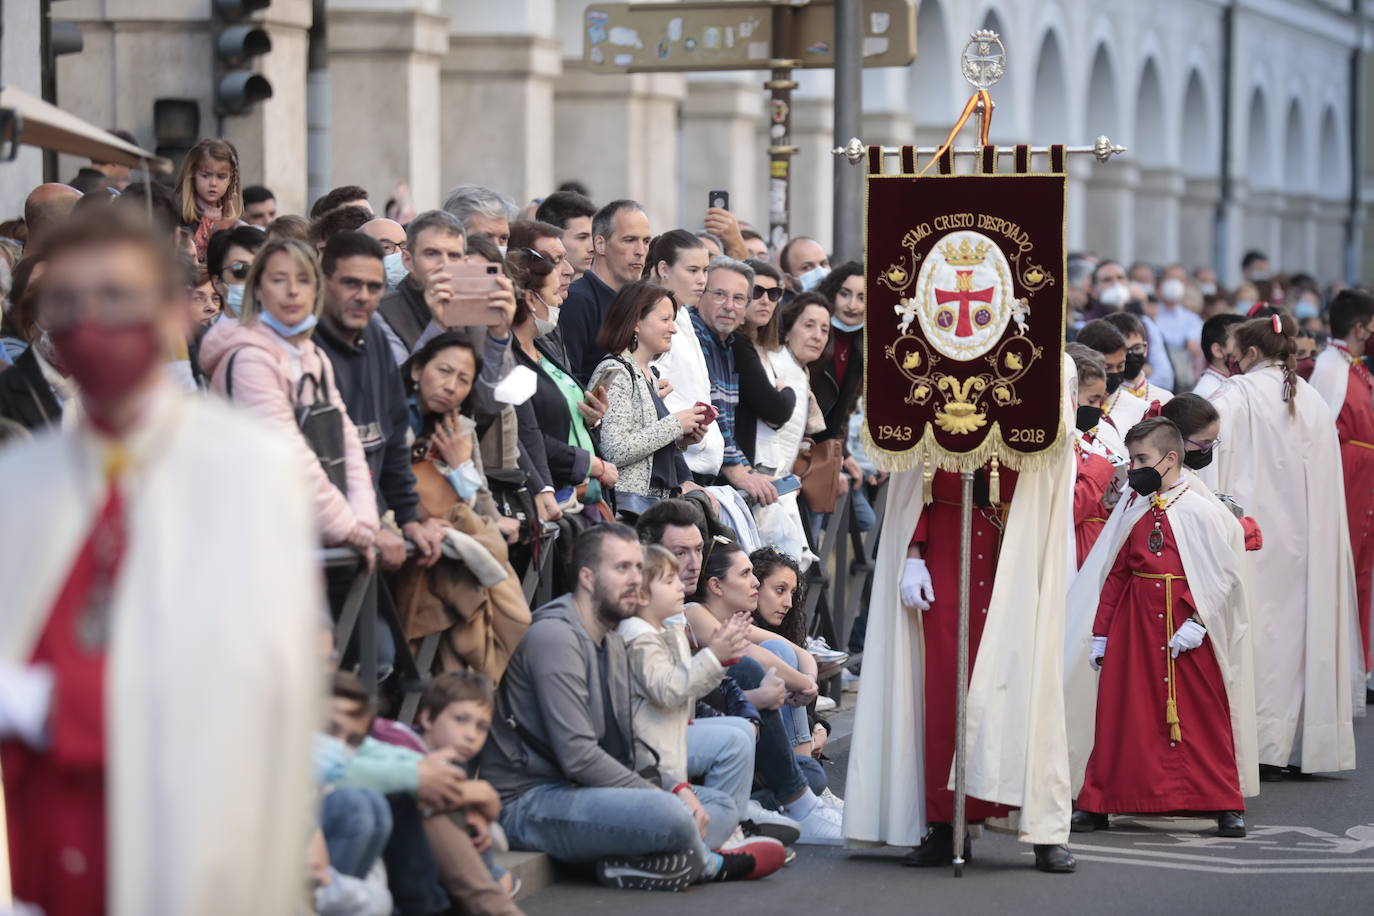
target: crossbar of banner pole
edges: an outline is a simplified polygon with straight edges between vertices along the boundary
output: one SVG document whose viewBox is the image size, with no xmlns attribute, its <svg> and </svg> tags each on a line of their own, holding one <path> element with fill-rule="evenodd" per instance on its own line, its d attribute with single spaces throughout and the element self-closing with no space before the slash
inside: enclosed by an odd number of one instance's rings
<svg viewBox="0 0 1374 916">
<path fill-rule="evenodd" d="M 1117 144 L 1113 144 L 1105 137 L 1100 137 L 1092 146 L 1064 146 L 1064 152 L 1069 155 L 1092 155 L 1100 162 L 1107 162 L 1112 156 L 1126 153 L 1127 147 Z M 852 164 L 857 164 L 867 156 L 868 148 L 857 138 L 853 138 L 846 146 L 833 148 L 832 155 L 845 157 Z M 982 147 L 953 147 L 948 151 L 957 156 L 972 156 L 981 155 Z M 938 147 L 915 147 L 915 154 L 919 157 L 931 157 L 938 151 Z M 1014 156 L 1016 147 L 1012 145 L 996 145 L 997 156 Z M 899 157 L 904 147 L 888 147 L 880 147 L 883 157 Z M 1049 155 L 1050 146 L 1034 146 L 1029 148 L 1030 155 Z"/>
</svg>

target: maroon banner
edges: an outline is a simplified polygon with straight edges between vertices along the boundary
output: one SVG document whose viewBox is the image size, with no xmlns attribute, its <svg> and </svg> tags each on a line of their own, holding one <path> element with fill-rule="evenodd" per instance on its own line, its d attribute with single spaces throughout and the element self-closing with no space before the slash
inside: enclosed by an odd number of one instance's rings
<svg viewBox="0 0 1374 916">
<path fill-rule="evenodd" d="M 1061 155 L 1051 158 L 1058 171 L 1050 174 L 895 175 L 869 174 L 866 251 L 868 312 L 865 363 L 865 425 L 879 465 L 895 468 L 908 467 L 918 447 L 938 466 L 953 470 L 974 468 L 995 457 L 1014 469 L 1055 448 L 1063 439 L 1063 352 L 1065 336 L 1064 255 L 1064 178 Z M 979 165 L 991 171 L 997 160 L 989 147 Z"/>
</svg>

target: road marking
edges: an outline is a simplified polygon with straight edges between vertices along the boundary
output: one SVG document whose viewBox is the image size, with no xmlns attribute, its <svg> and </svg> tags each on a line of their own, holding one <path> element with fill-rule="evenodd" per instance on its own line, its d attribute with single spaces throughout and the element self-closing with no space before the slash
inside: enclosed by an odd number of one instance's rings
<svg viewBox="0 0 1374 916">
<path fill-rule="evenodd" d="M 1374 862 L 1365 867 L 1326 867 L 1321 866 L 1295 867 L 1272 866 L 1266 863 L 1258 862 L 1251 867 L 1206 865 L 1171 861 L 1153 861 L 1112 856 L 1080 855 L 1075 850 L 1075 858 L 1080 861 L 1130 865 L 1177 870 L 1204 872 L 1219 874 L 1345 874 L 1374 873 Z"/>
<path fill-rule="evenodd" d="M 1070 848 L 1077 858 L 1080 850 L 1091 853 L 1101 853 L 1119 856 L 1133 856 L 1142 858 L 1123 860 L 1137 862 L 1146 859 L 1177 860 L 1187 862 L 1221 863 L 1233 866 L 1267 867 L 1273 865 L 1305 866 L 1314 867 L 1318 865 L 1309 859 L 1268 859 L 1242 858 L 1186 853 L 1178 853 L 1107 846 L 1071 844 Z M 1364 858 L 1360 859 L 1336 860 L 1328 863 L 1338 870 L 1353 867 L 1361 867 L 1374 870 L 1374 859 Z"/>
</svg>

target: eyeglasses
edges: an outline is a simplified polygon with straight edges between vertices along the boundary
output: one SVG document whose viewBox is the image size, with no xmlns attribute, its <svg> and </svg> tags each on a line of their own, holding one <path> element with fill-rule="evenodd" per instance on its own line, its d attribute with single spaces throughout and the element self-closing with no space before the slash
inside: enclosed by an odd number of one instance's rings
<svg viewBox="0 0 1374 916">
<path fill-rule="evenodd" d="M 397 252 L 406 250 L 406 243 L 403 241 L 399 242 L 395 242 L 381 238 L 380 243 L 385 255 L 391 255 Z"/>
<path fill-rule="evenodd" d="M 782 287 L 764 288 L 755 284 L 752 291 L 752 298 L 756 300 L 765 296 L 772 302 L 779 302 L 783 292 Z"/>
<path fill-rule="evenodd" d="M 708 291 L 708 295 L 710 295 L 718 305 L 723 305 L 728 302 L 730 302 L 739 307 L 746 307 L 750 299 L 743 294 L 738 294 L 732 295 L 728 292 L 722 289 L 714 289 Z"/>
<path fill-rule="evenodd" d="M 1198 450 L 1205 452 L 1211 452 L 1220 442 L 1221 440 L 1219 436 L 1208 445 L 1204 446 L 1190 439 L 1185 439 L 1186 444 L 1193 447 Z"/>
<path fill-rule="evenodd" d="M 1127 353 L 1134 355 L 1146 355 L 1147 347 L 1145 343 L 1138 343 L 1140 344 L 1133 345 L 1127 348 Z"/>
<path fill-rule="evenodd" d="M 246 279 L 251 267 L 250 262 L 237 261 L 224 267 L 222 271 L 228 271 L 233 278 L 241 282 Z"/>
</svg>

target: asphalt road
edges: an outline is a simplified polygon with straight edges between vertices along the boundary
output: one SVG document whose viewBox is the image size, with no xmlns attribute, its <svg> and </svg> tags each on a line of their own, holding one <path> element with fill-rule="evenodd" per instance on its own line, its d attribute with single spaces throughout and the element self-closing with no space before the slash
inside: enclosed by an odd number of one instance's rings
<svg viewBox="0 0 1374 916">
<path fill-rule="evenodd" d="M 1033 870 L 1030 849 L 1008 836 L 986 833 L 974 843 L 973 858 L 959 880 L 948 870 L 911 870 L 897 864 L 905 849 L 858 853 L 830 847 L 798 847 L 798 860 L 778 874 L 758 882 L 695 887 L 678 895 L 606 890 L 586 877 L 572 874 L 521 904 L 530 916 L 649 914 L 660 916 L 871 914 L 926 912 L 1049 914 L 1075 913 L 1148 914 L 1254 913 L 1353 914 L 1374 912 L 1374 720 L 1356 722 L 1356 741 L 1362 768 L 1353 773 L 1266 783 L 1245 814 L 1250 835 L 1238 841 L 1216 838 L 1214 821 L 1157 818 L 1113 821 L 1112 831 L 1074 835 L 1072 847 L 1080 863 L 1076 875 L 1046 875 Z M 848 737 L 832 742 L 831 787 L 842 796 Z M 837 733 L 847 731 L 849 715 L 839 715 Z"/>
</svg>

